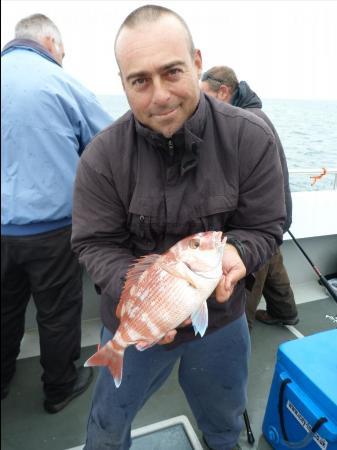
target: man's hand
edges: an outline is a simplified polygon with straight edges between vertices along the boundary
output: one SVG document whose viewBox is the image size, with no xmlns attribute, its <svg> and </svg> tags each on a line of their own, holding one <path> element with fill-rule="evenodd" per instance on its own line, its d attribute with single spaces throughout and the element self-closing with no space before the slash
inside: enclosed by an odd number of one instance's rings
<svg viewBox="0 0 337 450">
<path fill-rule="evenodd" d="M 215 291 L 216 300 L 221 303 L 227 301 L 233 293 L 234 288 L 238 281 L 245 277 L 246 273 L 246 269 L 241 258 L 240 257 L 238 252 L 234 246 L 230 244 L 226 244 L 222 262 L 223 275 L 218 284 Z"/>
<path fill-rule="evenodd" d="M 238 252 L 234 246 L 230 244 L 226 244 L 222 262 L 223 275 L 215 290 L 216 300 L 221 303 L 227 301 L 231 295 L 237 282 L 246 276 L 246 269 L 242 260 Z M 165 336 L 157 344 L 164 345 L 173 342 L 177 332 L 176 328 L 167 332 Z M 179 328 L 190 325 L 192 320 L 189 318 L 177 327 Z"/>
</svg>

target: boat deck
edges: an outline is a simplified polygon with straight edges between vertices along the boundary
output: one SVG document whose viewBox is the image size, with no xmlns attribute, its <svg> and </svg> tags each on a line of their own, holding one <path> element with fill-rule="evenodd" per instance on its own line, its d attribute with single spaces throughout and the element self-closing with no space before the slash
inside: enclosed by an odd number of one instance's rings
<svg viewBox="0 0 337 450">
<path fill-rule="evenodd" d="M 22 345 L 22 350 L 17 365 L 17 371 L 10 387 L 10 392 L 7 398 L 1 402 L 1 448 L 5 450 L 49 450 L 82 449 L 85 438 L 86 423 L 94 382 L 86 392 L 72 401 L 64 410 L 54 415 L 46 414 L 43 408 L 43 393 L 40 379 L 41 371 L 38 354 L 38 340 L 36 330 L 26 332 Z M 336 304 L 332 299 L 327 297 L 325 290 L 316 281 L 310 287 L 302 285 L 293 286 L 298 306 L 300 321 L 295 327 L 268 326 L 257 322 L 252 333 L 252 355 L 250 365 L 248 404 L 247 409 L 255 441 L 253 447 L 248 443 L 245 428 L 242 433 L 239 442 L 243 449 L 254 448 L 261 450 L 266 450 L 271 448 L 262 435 L 261 428 L 274 369 L 277 348 L 283 342 L 299 338 L 321 331 L 336 328 Z M 203 449 L 201 434 L 177 381 L 177 372 L 175 369 L 165 384 L 148 402 L 138 414 L 133 425 L 135 429 L 179 416 L 185 416 L 192 427 L 197 440 L 195 448 Z M 157 440 L 150 436 L 135 439 L 132 450 L 182 450 L 194 448 L 179 437 L 180 428 L 173 429 L 175 435 L 162 433 Z M 99 334 L 100 324 L 98 320 L 83 321 L 82 355 L 80 363 L 84 362 L 95 350 Z M 99 371 L 95 368 L 95 377 Z"/>
</svg>

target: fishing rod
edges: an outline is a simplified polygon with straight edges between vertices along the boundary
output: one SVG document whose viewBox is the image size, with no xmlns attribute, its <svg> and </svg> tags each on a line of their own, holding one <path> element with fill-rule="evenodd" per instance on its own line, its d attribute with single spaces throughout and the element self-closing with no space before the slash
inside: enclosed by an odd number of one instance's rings
<svg viewBox="0 0 337 450">
<path fill-rule="evenodd" d="M 250 422 L 247 410 L 245 410 L 243 414 L 245 424 L 247 433 L 247 439 L 250 445 L 254 444 L 255 440 L 250 424 Z"/>
<path fill-rule="evenodd" d="M 290 235 L 294 242 L 303 254 L 310 264 L 318 276 L 320 281 L 325 287 L 333 299 L 337 302 L 337 295 L 328 281 L 321 273 L 318 267 L 314 265 L 312 261 L 301 246 L 290 230 L 288 230 L 289 235 Z"/>
</svg>

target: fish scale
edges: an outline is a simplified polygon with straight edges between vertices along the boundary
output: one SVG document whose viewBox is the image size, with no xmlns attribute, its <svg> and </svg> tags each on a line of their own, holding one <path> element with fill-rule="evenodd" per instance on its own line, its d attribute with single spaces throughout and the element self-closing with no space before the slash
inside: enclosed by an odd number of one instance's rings
<svg viewBox="0 0 337 450">
<path fill-rule="evenodd" d="M 148 312 L 151 307 L 157 311 L 157 314 L 151 316 L 151 321 L 155 327 L 162 332 L 168 329 L 172 329 L 179 325 L 186 317 L 186 308 L 182 308 L 182 302 L 176 299 L 178 299 L 191 295 L 191 289 L 184 280 L 176 279 L 170 283 L 170 289 L 163 292 L 163 287 L 155 283 L 150 295 L 147 300 L 150 308 L 142 308 L 141 302 L 137 296 L 130 298 L 130 302 L 138 303 L 138 308 L 141 313 Z M 128 328 L 132 328 L 139 333 L 139 339 L 142 338 L 144 340 L 150 339 L 154 337 L 152 333 L 148 332 L 149 328 L 146 323 L 138 319 L 140 318 L 130 319 L 127 312 L 125 312 L 125 317 Z M 164 292 L 166 297 L 170 299 L 169 309 L 167 308 L 166 303 L 161 300 Z M 163 270 L 159 268 L 154 273 L 152 278 L 156 281 L 159 272 Z M 171 277 L 169 273 L 167 278 Z M 169 280 L 161 280 L 164 282 Z"/>
</svg>

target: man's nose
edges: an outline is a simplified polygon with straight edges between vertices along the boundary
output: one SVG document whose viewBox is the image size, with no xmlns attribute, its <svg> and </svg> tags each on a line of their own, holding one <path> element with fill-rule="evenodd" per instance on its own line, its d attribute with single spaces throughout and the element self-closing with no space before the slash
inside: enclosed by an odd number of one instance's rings
<svg viewBox="0 0 337 450">
<path fill-rule="evenodd" d="M 160 79 L 156 79 L 154 80 L 153 81 L 153 103 L 160 105 L 164 105 L 169 101 L 170 97 L 170 92 L 166 82 Z"/>
</svg>

